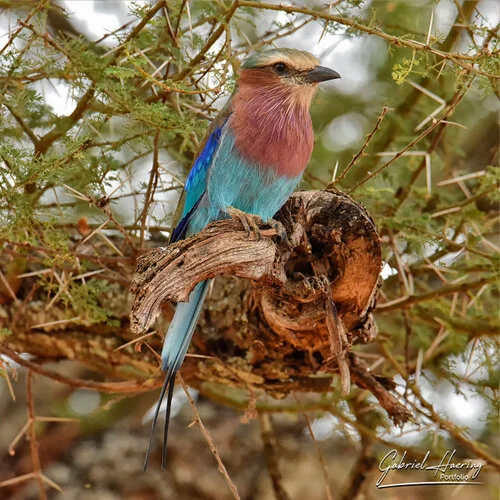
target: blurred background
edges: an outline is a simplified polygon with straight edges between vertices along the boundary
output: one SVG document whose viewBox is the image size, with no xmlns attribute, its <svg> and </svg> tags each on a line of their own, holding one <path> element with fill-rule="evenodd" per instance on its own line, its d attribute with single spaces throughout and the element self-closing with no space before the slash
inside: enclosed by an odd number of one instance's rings
<svg viewBox="0 0 500 500">
<path fill-rule="evenodd" d="M 301 498 L 498 498 L 498 329 L 498 81 L 498 28 L 500 9 L 497 1 L 424 0 L 269 2 L 268 7 L 245 1 L 229 16 L 231 1 L 178 0 L 163 2 L 87 0 L 49 1 L 0 1 L 0 245 L 0 342 L 32 361 L 47 359 L 44 367 L 71 380 L 138 380 L 154 374 L 154 358 L 141 365 L 147 346 L 127 345 L 121 369 L 105 367 L 112 333 L 124 344 L 134 338 L 122 331 L 128 315 L 127 287 L 133 272 L 130 256 L 120 245 L 130 239 L 142 247 L 164 245 L 180 190 L 205 129 L 233 90 L 238 65 L 250 52 L 269 46 L 307 49 L 343 77 L 322 87 L 311 109 L 316 137 L 314 154 L 299 189 L 322 189 L 331 183 L 365 205 L 376 222 L 384 243 L 383 283 L 376 319 L 381 333 L 373 345 L 355 347 L 374 372 L 394 378 L 401 401 L 417 414 L 414 423 L 395 428 L 370 393 L 354 387 L 348 399 L 336 391 L 313 411 L 301 411 L 307 395 L 283 408 L 259 418 L 250 407 L 245 413 L 220 404 L 193 390 L 192 396 L 242 499 Z M 160 470 L 157 451 L 147 473 L 141 471 L 157 391 L 145 391 L 138 395 L 97 392 L 33 374 L 4 353 L 0 362 L 0 498 L 26 499 L 42 497 L 65 499 L 234 498 L 197 424 L 182 388 L 177 390 L 170 433 L 168 470 Z M 436 465 L 447 451 L 456 450 L 456 461 L 470 460 L 485 465 L 478 480 L 484 485 L 377 489 L 380 460 L 393 449 L 418 461 L 429 450 Z M 102 357 L 77 348 L 88 324 L 102 328 Z M 271 482 L 263 435 L 270 428 L 283 491 Z M 23 434 L 10 454 L 9 447 L 29 417 L 40 416 L 31 429 L 37 436 L 39 458 Z M 430 480 L 430 474 L 408 471 L 390 473 L 392 483 Z M 46 480 L 44 489 L 36 478 L 17 479 L 41 469 Z M 96 266 L 93 254 L 106 255 L 106 266 Z M 418 385 L 420 399 L 407 382 Z M 397 306 L 412 297 L 410 307 Z"/>
</svg>

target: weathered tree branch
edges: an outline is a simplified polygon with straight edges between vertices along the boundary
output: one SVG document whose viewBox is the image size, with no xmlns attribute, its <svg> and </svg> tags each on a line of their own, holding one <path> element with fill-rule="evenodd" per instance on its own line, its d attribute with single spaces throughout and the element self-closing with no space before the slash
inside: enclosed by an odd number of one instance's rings
<svg viewBox="0 0 500 500">
<path fill-rule="evenodd" d="M 191 373 L 199 385 L 209 381 L 244 389 L 262 389 L 278 398 L 295 391 L 310 390 L 309 381 L 319 381 L 318 373 L 334 373 L 340 370 L 343 386 L 349 379 L 372 392 L 398 424 L 410 416 L 381 383 L 353 356 L 347 356 L 353 343 L 368 342 L 376 336 L 377 330 L 371 312 L 374 307 L 381 264 L 380 240 L 373 222 L 362 206 L 336 190 L 303 192 L 294 194 L 276 218 L 286 229 L 288 242 L 282 241 L 275 232 L 262 226 L 260 239 L 249 238 L 236 220 L 224 220 L 213 223 L 197 235 L 167 247 L 150 251 L 139 257 L 131 292 L 133 297 L 131 328 L 134 333 L 141 333 L 150 327 L 163 313 L 162 305 L 166 300 L 185 301 L 197 283 L 223 274 L 246 278 L 247 282 L 228 280 L 232 289 L 227 296 L 214 298 L 232 302 L 228 308 L 209 304 L 201 320 L 201 329 L 207 332 L 206 325 L 217 325 L 217 331 L 211 331 L 208 338 L 194 338 L 194 353 L 216 359 L 198 361 L 199 369 Z"/>
</svg>

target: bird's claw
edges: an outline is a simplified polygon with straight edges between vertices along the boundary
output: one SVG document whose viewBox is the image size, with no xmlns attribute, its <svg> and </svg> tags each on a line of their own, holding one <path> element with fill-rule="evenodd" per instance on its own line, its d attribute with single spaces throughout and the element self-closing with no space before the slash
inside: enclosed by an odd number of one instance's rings
<svg viewBox="0 0 500 500">
<path fill-rule="evenodd" d="M 251 234 L 255 234 L 255 238 L 258 242 L 262 238 L 260 230 L 254 216 L 233 207 L 228 207 L 226 211 L 230 216 L 231 218 L 239 220 L 247 234 L 247 237 L 250 238 Z"/>
<path fill-rule="evenodd" d="M 283 224 L 280 222 L 274 219 L 269 219 L 267 222 L 268 225 L 275 230 L 277 235 L 283 242 L 288 243 L 290 243 L 289 242 L 286 230 Z"/>
</svg>

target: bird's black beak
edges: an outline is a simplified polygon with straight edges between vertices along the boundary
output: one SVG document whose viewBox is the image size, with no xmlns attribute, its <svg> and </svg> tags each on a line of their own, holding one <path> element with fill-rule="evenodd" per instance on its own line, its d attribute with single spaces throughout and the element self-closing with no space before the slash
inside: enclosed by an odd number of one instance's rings
<svg viewBox="0 0 500 500">
<path fill-rule="evenodd" d="M 309 71 L 305 75 L 305 80 L 309 83 L 317 83 L 330 80 L 342 78 L 336 71 L 322 66 L 316 66 L 315 68 Z"/>
</svg>

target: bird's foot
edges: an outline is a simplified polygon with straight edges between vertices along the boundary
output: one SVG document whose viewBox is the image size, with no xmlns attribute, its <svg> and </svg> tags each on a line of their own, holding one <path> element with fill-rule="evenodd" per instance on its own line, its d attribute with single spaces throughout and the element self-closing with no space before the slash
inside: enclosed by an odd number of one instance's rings
<svg viewBox="0 0 500 500">
<path fill-rule="evenodd" d="M 248 239 L 253 232 L 256 240 L 260 240 L 262 236 L 258 225 L 255 220 L 255 216 L 247 213 L 235 208 L 230 206 L 225 210 L 230 216 L 232 218 L 240 221 L 244 229 L 247 233 Z"/>
<path fill-rule="evenodd" d="M 283 242 L 288 243 L 290 243 L 289 242 L 286 230 L 283 224 L 280 222 L 274 219 L 270 219 L 267 221 L 267 225 L 268 225 L 275 230 L 277 235 Z"/>
</svg>

